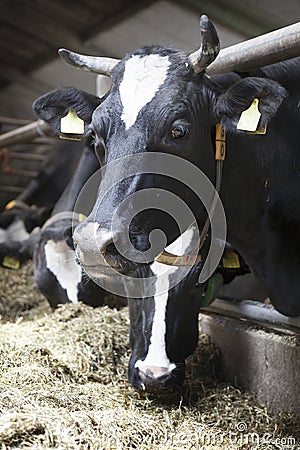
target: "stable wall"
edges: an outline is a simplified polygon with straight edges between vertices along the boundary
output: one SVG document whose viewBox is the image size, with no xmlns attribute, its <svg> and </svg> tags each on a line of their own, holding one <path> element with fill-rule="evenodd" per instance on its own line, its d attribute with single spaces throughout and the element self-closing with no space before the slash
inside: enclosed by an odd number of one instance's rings
<svg viewBox="0 0 300 450">
<path fill-rule="evenodd" d="M 200 325 L 202 332 L 208 334 L 216 347 L 220 350 L 221 358 L 219 370 L 220 377 L 238 387 L 253 393 L 260 402 L 266 405 L 274 412 L 285 411 L 290 411 L 300 417 L 300 336 L 297 332 L 273 330 L 259 326 L 253 325 L 247 321 L 213 314 L 200 314 Z"/>
</svg>

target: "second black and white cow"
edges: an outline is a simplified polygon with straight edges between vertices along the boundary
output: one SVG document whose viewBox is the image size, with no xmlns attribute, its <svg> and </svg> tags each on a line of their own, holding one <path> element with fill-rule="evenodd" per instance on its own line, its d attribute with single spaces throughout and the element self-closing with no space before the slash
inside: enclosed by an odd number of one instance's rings
<svg viewBox="0 0 300 450">
<path fill-rule="evenodd" d="M 62 303 L 75 302 L 81 301 L 92 306 L 102 305 L 104 301 L 104 290 L 88 278 L 76 260 L 71 237 L 72 229 L 79 221 L 81 217 L 79 213 L 74 212 L 76 202 L 79 194 L 85 183 L 100 166 L 93 150 L 87 145 L 81 152 L 81 157 L 78 165 L 69 183 L 58 201 L 49 218 L 40 229 L 34 230 L 27 240 L 19 241 L 15 240 L 0 244 L 0 259 L 2 264 L 5 257 L 17 260 L 21 266 L 28 260 L 32 258 L 34 266 L 34 277 L 36 286 L 45 296 L 53 308 Z M 89 205 L 85 205 L 88 211 Z"/>
<path fill-rule="evenodd" d="M 80 213 L 74 213 L 76 200 L 84 184 L 89 178 L 99 167 L 99 163 L 93 151 L 87 146 L 84 149 L 78 166 L 69 184 L 53 210 L 51 217 L 48 219 L 36 236 L 32 237 L 34 244 L 33 258 L 35 282 L 38 288 L 47 298 L 52 307 L 56 307 L 58 303 L 76 302 L 81 301 L 87 304 L 94 306 L 102 305 L 104 301 L 104 290 L 88 278 L 83 272 L 82 268 L 77 262 L 72 243 L 71 237 L 73 228 L 81 219 Z"/>
<path fill-rule="evenodd" d="M 0 244 L 0 263 L 6 267 L 17 268 L 30 259 L 34 261 L 34 277 L 36 286 L 45 296 L 53 308 L 62 303 L 75 302 L 81 301 L 92 306 L 98 306 L 103 304 L 105 291 L 91 280 L 83 271 L 77 261 L 73 246 L 72 235 L 73 227 L 89 213 L 93 204 L 93 194 L 96 194 L 96 188 L 85 197 L 80 213 L 75 212 L 75 204 L 84 185 L 99 168 L 99 162 L 90 144 L 90 140 L 80 145 L 72 139 L 72 141 L 59 141 L 36 179 L 31 182 L 26 191 L 22 194 L 22 198 L 17 200 L 16 205 L 21 207 L 25 200 L 39 204 L 51 200 L 56 204 L 51 206 L 52 213 L 46 222 L 35 224 L 36 228 L 27 231 L 33 231 L 21 240 L 16 236 L 14 240 L 8 240 Z M 103 97 L 109 88 L 106 77 L 99 76 L 97 80 L 97 97 L 93 96 L 95 106 L 101 103 Z M 119 298 L 117 303 L 120 307 L 127 303 L 124 299 Z M 66 135 L 66 139 L 74 138 L 74 136 Z M 96 176 L 94 183 L 100 183 Z M 62 194 L 57 200 L 58 193 Z M 12 264 L 6 264 L 5 260 Z"/>
</svg>

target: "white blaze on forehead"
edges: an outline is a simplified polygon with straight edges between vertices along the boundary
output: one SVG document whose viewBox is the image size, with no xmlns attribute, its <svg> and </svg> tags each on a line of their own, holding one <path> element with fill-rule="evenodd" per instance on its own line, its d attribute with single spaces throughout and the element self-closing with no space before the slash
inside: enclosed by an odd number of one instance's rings
<svg viewBox="0 0 300 450">
<path fill-rule="evenodd" d="M 135 122 L 139 113 L 143 107 L 153 99 L 161 85 L 165 82 L 168 69 L 171 63 L 168 56 L 161 56 L 157 54 L 151 54 L 153 55 L 143 56 L 135 55 L 126 61 L 123 79 L 120 85 L 119 89 L 121 101 L 123 106 L 122 119 L 125 123 L 126 129 L 129 129 Z"/>
<path fill-rule="evenodd" d="M 55 242 L 49 239 L 45 246 L 45 252 L 47 268 L 50 270 L 57 279 L 62 288 L 66 290 L 69 300 L 74 303 L 78 303 L 78 284 L 80 283 L 82 275 L 81 267 L 75 262 L 75 252 L 67 246 L 66 241 L 61 241 Z"/>
<path fill-rule="evenodd" d="M 155 307 L 149 348 L 146 357 L 143 361 L 139 360 L 136 362 L 135 367 L 145 372 L 148 367 L 158 367 L 167 369 L 166 373 L 170 373 L 176 366 L 169 359 L 166 352 L 166 342 L 165 338 L 166 332 L 166 310 L 169 297 L 169 275 L 173 274 L 180 267 L 170 267 L 160 263 L 155 262 L 151 265 L 151 269 L 157 277 L 155 286 L 157 292 L 163 292 L 154 296 Z M 194 231 L 191 227 L 182 234 L 182 235 L 166 248 L 167 251 L 171 251 L 179 255 L 183 255 L 191 243 L 193 237 Z"/>
</svg>

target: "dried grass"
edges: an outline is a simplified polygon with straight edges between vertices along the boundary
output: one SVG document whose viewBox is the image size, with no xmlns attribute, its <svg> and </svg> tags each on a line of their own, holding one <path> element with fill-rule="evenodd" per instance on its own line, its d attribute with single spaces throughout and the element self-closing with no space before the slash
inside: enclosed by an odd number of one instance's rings
<svg viewBox="0 0 300 450">
<path fill-rule="evenodd" d="M 73 450 L 128 449 L 201 449 L 210 450 L 279 449 L 299 449 L 300 426 L 295 417 L 289 414 L 274 416 L 263 406 L 258 404 L 251 396 L 228 385 L 216 383 L 214 375 L 215 364 L 218 359 L 218 352 L 202 334 L 197 352 L 189 359 L 187 381 L 182 392 L 172 397 L 154 398 L 150 396 L 140 396 L 127 383 L 128 341 L 129 320 L 127 307 L 119 311 L 105 307 L 94 309 L 84 305 L 65 305 L 52 313 L 43 297 L 33 288 L 32 269 L 29 264 L 22 271 L 14 272 L 2 269 L 0 275 L 0 293 L 2 324 L 0 328 L 0 437 L 1 449 L 60 449 Z"/>
</svg>

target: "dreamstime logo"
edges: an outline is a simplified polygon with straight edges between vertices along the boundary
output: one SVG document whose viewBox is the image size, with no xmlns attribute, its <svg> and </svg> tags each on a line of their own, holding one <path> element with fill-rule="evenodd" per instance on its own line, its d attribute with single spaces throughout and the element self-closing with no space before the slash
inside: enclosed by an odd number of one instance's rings
<svg viewBox="0 0 300 450">
<path fill-rule="evenodd" d="M 201 424 L 190 427 L 189 431 L 186 430 L 180 431 L 180 425 L 178 430 L 158 429 L 156 433 L 148 433 L 143 430 L 142 431 L 136 430 L 135 436 L 135 440 L 139 442 L 140 447 L 159 448 L 185 448 L 201 450 L 207 450 L 207 448 L 224 448 L 232 450 L 248 449 L 249 450 L 265 450 L 269 449 L 278 450 L 299 450 L 300 448 L 295 438 L 291 436 L 280 436 L 276 437 L 275 432 L 266 432 L 262 434 L 247 428 L 246 422 L 240 422 L 236 424 L 229 424 L 226 430 L 216 427 L 211 428 Z M 98 448 L 123 448 L 124 441 L 121 430 L 117 430 L 112 437 L 110 434 L 105 435 L 105 430 L 101 429 L 101 444 Z"/>
<path fill-rule="evenodd" d="M 93 281 L 106 290 L 117 295 L 134 298 L 149 297 L 161 294 L 175 286 L 187 276 L 193 266 L 169 266 L 153 261 L 165 248 L 168 241 L 162 229 L 153 229 L 148 236 L 150 248 L 142 253 L 131 242 L 129 231 L 132 220 L 140 213 L 149 209 L 167 213 L 175 220 L 181 234 L 178 239 L 168 246 L 166 250 L 177 255 L 186 255 L 192 253 L 196 257 L 199 251 L 199 237 L 202 231 L 198 229 L 196 218 L 190 208 L 180 196 L 171 192 L 167 188 L 151 187 L 147 188 L 147 182 L 136 190 L 132 187 L 138 181 L 159 175 L 181 183 L 181 189 L 190 190 L 201 201 L 209 215 L 211 231 L 211 239 L 208 254 L 201 267 L 199 282 L 203 283 L 212 275 L 222 256 L 226 238 L 226 222 L 224 210 L 220 199 L 213 185 L 204 173 L 189 161 L 173 155 L 149 152 L 125 156 L 110 163 L 98 170 L 85 184 L 78 197 L 74 211 L 89 215 L 88 222 L 100 223 L 100 228 L 96 225 L 92 228 L 93 232 L 89 234 L 90 245 L 97 254 L 97 263 L 92 267 L 88 266 L 84 269 Z M 101 226 L 106 227 L 105 232 L 114 238 L 114 245 L 118 253 L 118 262 L 121 257 L 133 264 L 143 266 L 142 276 L 120 274 L 100 250 L 100 242 Z M 107 230 L 107 218 L 109 218 L 109 230 Z M 214 201 L 214 209 L 212 214 L 211 206 Z M 82 229 L 86 226 L 85 222 L 80 225 Z M 80 245 L 80 229 L 79 231 L 79 247 Z"/>
</svg>

